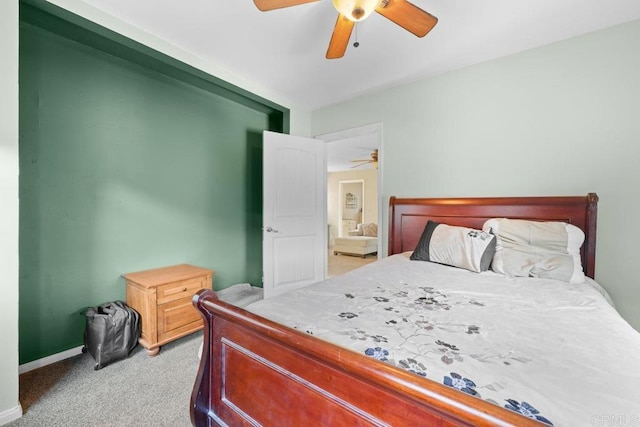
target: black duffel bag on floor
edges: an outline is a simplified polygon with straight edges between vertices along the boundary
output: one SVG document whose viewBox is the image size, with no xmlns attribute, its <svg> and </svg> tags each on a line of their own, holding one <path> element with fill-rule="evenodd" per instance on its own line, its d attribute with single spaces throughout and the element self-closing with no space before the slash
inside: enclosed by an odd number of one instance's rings
<svg viewBox="0 0 640 427">
<path fill-rule="evenodd" d="M 84 337 L 84 351 L 88 351 L 95 360 L 94 370 L 98 370 L 114 362 L 127 358 L 137 344 L 141 329 L 140 318 L 138 313 L 121 301 L 107 302 L 97 307 L 89 307 L 86 312 L 86 327 Z"/>
</svg>

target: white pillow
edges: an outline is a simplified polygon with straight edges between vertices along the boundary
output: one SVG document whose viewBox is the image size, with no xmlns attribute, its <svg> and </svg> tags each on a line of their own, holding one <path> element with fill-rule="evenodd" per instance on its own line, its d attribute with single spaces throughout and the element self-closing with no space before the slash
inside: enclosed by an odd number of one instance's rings
<svg viewBox="0 0 640 427">
<path fill-rule="evenodd" d="M 581 263 L 580 250 L 585 238 L 583 231 L 577 227 L 563 222 L 549 222 L 503 219 L 491 219 L 485 222 L 483 230 L 497 236 L 496 248 L 491 267 L 496 272 L 512 276 L 550 278 L 572 283 L 583 283 L 585 279 Z"/>
</svg>

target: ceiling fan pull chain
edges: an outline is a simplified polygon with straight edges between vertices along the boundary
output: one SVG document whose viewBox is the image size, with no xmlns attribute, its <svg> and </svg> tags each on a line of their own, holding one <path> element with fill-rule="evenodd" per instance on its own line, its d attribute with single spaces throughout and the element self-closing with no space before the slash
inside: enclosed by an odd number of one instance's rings
<svg viewBox="0 0 640 427">
<path fill-rule="evenodd" d="M 358 25 L 357 23 L 353 26 L 355 26 L 355 43 L 354 41 L 353 45 L 356 49 L 359 45 L 358 38 Z"/>
</svg>

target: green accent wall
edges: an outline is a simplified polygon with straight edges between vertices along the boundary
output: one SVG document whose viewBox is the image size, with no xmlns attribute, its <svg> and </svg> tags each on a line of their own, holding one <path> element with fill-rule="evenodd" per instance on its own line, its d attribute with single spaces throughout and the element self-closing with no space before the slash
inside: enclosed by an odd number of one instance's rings
<svg viewBox="0 0 640 427">
<path fill-rule="evenodd" d="M 20 364 L 82 345 L 86 307 L 125 297 L 123 273 L 187 262 L 216 270 L 213 288 L 220 289 L 241 281 L 261 285 L 262 267 L 262 130 L 286 131 L 289 112 L 230 88 L 162 58 L 156 51 L 145 55 L 121 43 L 23 4 L 21 8 L 20 47 L 20 285 L 19 294 Z"/>
</svg>

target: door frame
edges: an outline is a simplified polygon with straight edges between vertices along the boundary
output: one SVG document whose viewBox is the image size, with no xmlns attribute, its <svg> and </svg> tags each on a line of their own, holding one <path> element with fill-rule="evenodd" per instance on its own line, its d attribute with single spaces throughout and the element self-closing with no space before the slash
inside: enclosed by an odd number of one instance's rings
<svg viewBox="0 0 640 427">
<path fill-rule="evenodd" d="M 377 256 L 380 260 L 383 256 L 383 243 L 387 243 L 383 238 L 383 224 L 384 206 L 382 194 L 383 194 L 383 166 L 384 162 L 383 141 L 383 122 L 377 122 L 370 124 L 316 135 L 314 138 L 323 140 L 325 143 L 332 142 L 338 142 L 342 140 L 350 139 L 371 134 L 376 134 L 377 138 L 379 158 L 378 162 L 377 179 L 378 216 L 377 220 L 378 228 L 378 249 Z M 325 207 L 325 228 L 327 228 L 328 219 L 326 213 L 326 205 Z M 325 169 L 325 189 L 327 180 L 327 172 Z M 325 257 L 325 272 L 327 267 L 327 257 Z"/>
</svg>

